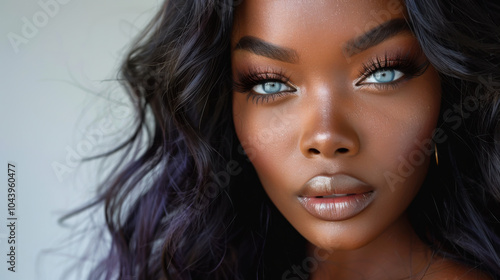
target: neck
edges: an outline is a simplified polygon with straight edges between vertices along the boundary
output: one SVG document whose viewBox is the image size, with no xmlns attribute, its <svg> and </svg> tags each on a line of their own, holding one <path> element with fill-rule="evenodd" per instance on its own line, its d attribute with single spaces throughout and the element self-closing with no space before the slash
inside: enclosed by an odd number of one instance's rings
<svg viewBox="0 0 500 280">
<path fill-rule="evenodd" d="M 358 249 L 345 251 L 339 250 L 328 252 L 318 248 L 311 244 L 308 247 L 308 256 L 315 258 L 318 262 L 317 270 L 311 271 L 311 279 L 338 279 L 419 279 L 423 276 L 431 262 L 432 256 L 432 251 L 418 237 L 413 230 L 406 216 L 403 216 L 382 234 L 370 243 Z"/>
</svg>

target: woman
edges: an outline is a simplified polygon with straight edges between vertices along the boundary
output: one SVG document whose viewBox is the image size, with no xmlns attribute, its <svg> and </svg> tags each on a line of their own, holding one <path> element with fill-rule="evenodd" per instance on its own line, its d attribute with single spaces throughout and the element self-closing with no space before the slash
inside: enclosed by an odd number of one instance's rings
<svg viewBox="0 0 500 280">
<path fill-rule="evenodd" d="M 121 72 L 137 106 L 137 130 L 117 150 L 136 145 L 147 127 L 147 146 L 136 148 L 136 158 L 106 182 L 94 204 L 104 204 L 112 245 L 108 256 L 90 275 L 91 279 L 456 279 L 500 279 L 499 233 L 500 201 L 499 100 L 500 68 L 500 5 L 490 2 L 470 4 L 466 1 L 336 1 L 172 1 L 167 1 L 126 59 Z"/>
</svg>

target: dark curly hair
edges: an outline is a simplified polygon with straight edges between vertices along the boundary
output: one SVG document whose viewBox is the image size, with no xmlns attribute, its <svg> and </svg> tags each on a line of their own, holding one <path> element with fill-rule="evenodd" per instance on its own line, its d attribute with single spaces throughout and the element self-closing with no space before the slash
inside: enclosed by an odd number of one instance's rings
<svg viewBox="0 0 500 280">
<path fill-rule="evenodd" d="M 285 271 L 305 257 L 305 241 L 278 212 L 264 192 L 253 168 L 246 157 L 235 135 L 231 111 L 232 86 L 230 60 L 230 42 L 234 10 L 241 0 L 168 0 L 138 39 L 123 63 L 120 80 L 124 81 L 137 112 L 135 128 L 130 137 L 104 156 L 126 150 L 125 157 L 132 153 L 136 156 L 104 182 L 96 199 L 82 210 L 104 204 L 107 229 L 111 236 L 112 244 L 108 254 L 90 274 L 88 279 L 279 279 Z M 489 273 L 495 279 L 500 279 L 500 126 L 500 4 L 493 1 L 448 0 L 406 0 L 409 24 L 430 62 L 441 74 L 443 93 L 439 127 L 447 137 L 446 141 L 438 143 L 440 167 L 432 166 L 422 188 L 408 210 L 414 230 L 435 252 Z M 141 146 L 137 146 L 141 139 L 148 139 Z"/>
</svg>

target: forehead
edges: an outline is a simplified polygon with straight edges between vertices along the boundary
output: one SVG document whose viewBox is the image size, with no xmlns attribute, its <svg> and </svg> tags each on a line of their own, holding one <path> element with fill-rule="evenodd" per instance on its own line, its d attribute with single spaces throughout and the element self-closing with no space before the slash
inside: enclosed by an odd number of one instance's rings
<svg viewBox="0 0 500 280">
<path fill-rule="evenodd" d="M 336 42 L 343 41 L 362 34 L 390 19 L 404 17 L 404 7 L 402 1 L 398 0 L 245 0 L 236 8 L 233 36 L 233 43 L 243 36 L 249 35 L 264 38 L 273 42 L 291 43 L 299 37 L 303 41 L 314 43 L 320 43 L 327 37 L 334 37 Z"/>
</svg>

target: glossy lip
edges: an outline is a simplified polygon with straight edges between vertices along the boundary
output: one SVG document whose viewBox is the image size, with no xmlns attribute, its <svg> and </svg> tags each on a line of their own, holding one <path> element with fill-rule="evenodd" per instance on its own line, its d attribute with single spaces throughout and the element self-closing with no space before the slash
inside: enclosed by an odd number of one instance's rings
<svg viewBox="0 0 500 280">
<path fill-rule="evenodd" d="M 331 176 L 316 176 L 304 184 L 302 191 L 298 198 L 301 205 L 313 216 L 319 219 L 330 221 L 342 221 L 353 217 L 361 212 L 372 202 L 375 197 L 373 188 L 358 179 L 348 175 L 342 174 L 338 174 Z"/>
</svg>

